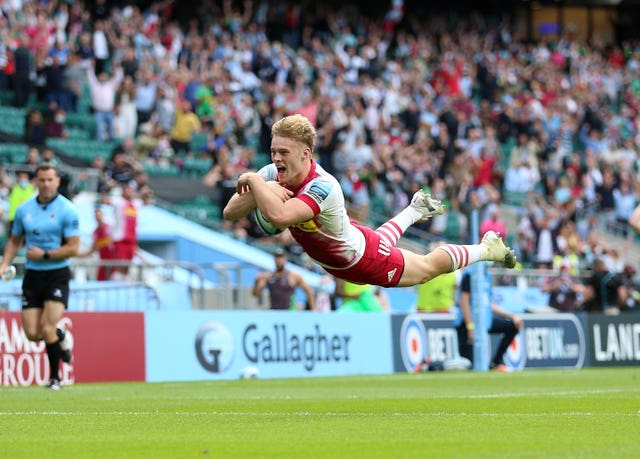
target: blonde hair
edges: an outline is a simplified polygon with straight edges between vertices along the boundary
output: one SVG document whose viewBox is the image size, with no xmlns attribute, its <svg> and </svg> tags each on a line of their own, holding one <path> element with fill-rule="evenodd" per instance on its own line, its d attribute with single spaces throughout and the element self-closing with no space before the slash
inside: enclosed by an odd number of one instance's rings
<svg viewBox="0 0 640 459">
<path fill-rule="evenodd" d="M 309 120 L 309 119 L 304 116 L 296 113 L 295 115 L 287 116 L 274 123 L 271 129 L 271 133 L 272 137 L 281 137 L 290 138 L 306 146 L 313 152 L 316 143 L 317 137 L 316 129 Z"/>
</svg>

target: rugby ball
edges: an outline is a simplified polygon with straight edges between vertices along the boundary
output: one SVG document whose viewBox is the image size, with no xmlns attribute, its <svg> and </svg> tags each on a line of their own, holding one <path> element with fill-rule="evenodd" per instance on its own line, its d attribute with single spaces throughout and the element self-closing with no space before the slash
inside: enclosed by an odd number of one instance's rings
<svg viewBox="0 0 640 459">
<path fill-rule="evenodd" d="M 258 208 L 255 208 L 253 212 L 254 222 L 255 220 L 256 224 L 265 235 L 276 235 L 282 233 L 284 229 L 281 229 L 273 225 L 264 215 Z"/>
<path fill-rule="evenodd" d="M 240 379 L 255 379 L 259 378 L 260 374 L 260 373 L 257 367 L 253 366 L 245 366 L 240 372 L 240 376 L 239 374 Z"/>
</svg>

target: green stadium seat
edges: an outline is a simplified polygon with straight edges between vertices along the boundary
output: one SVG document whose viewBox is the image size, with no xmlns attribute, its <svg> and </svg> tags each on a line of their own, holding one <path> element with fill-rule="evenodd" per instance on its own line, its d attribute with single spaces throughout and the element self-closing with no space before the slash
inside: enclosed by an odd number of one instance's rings
<svg viewBox="0 0 640 459">
<path fill-rule="evenodd" d="M 173 165 L 167 166 L 161 166 L 150 164 L 145 164 L 143 167 L 144 171 L 150 176 L 163 177 L 178 177 L 180 174 L 180 170 L 177 166 Z"/>
<path fill-rule="evenodd" d="M 202 132 L 198 133 L 194 133 L 190 142 L 190 146 L 191 152 L 195 155 L 202 154 L 205 149 L 207 142 L 207 133 Z"/>
<path fill-rule="evenodd" d="M 213 164 L 212 159 L 208 158 L 185 158 L 183 166 L 183 171 L 187 174 L 201 176 L 207 173 L 211 168 Z"/>
</svg>

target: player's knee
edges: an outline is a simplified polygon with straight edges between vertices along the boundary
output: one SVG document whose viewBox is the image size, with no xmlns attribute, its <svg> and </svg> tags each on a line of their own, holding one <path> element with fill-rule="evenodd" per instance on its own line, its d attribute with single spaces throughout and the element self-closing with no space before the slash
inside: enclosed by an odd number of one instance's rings
<svg viewBox="0 0 640 459">
<path fill-rule="evenodd" d="M 29 330 L 25 329 L 25 335 L 28 340 L 36 342 L 41 340 L 42 339 L 41 335 L 36 331 L 38 330 Z"/>
<path fill-rule="evenodd" d="M 421 277 L 421 279 L 420 283 L 424 283 L 429 281 L 433 279 L 438 275 L 441 274 L 434 270 L 431 266 L 427 265 L 425 265 L 421 271 L 420 273 Z"/>
<path fill-rule="evenodd" d="M 47 323 L 42 325 L 41 331 L 40 335 L 41 335 L 40 339 L 47 339 L 47 337 L 55 337 L 56 335 L 56 325 Z"/>
</svg>

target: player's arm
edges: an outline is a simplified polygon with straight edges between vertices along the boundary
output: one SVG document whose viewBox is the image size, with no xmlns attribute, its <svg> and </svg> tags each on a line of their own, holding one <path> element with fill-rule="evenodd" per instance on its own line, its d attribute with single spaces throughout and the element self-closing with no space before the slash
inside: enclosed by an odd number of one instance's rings
<svg viewBox="0 0 640 459">
<path fill-rule="evenodd" d="M 463 320 L 466 325 L 468 333 L 469 338 L 472 339 L 475 326 L 474 324 L 470 306 L 470 293 L 465 291 L 460 292 L 460 306 Z"/>
<path fill-rule="evenodd" d="M 271 223 L 279 228 L 285 228 L 299 223 L 308 221 L 314 217 L 314 211 L 306 203 L 299 199 L 287 199 L 283 201 L 283 193 L 290 197 L 293 193 L 280 186 L 281 195 L 279 195 L 272 190 L 270 185 L 258 173 L 244 173 L 238 180 L 238 194 L 242 195 L 251 192 L 255 200 L 257 206 Z"/>
<path fill-rule="evenodd" d="M 307 302 L 311 310 L 314 311 L 316 310 L 316 305 L 315 296 L 313 291 L 311 287 L 306 283 L 301 275 L 297 273 L 292 273 L 294 276 L 294 285 L 301 288 L 305 293 L 307 297 Z"/>
<path fill-rule="evenodd" d="M 223 215 L 224 219 L 234 221 L 244 217 L 257 206 L 254 194 L 251 189 L 245 189 L 244 192 L 237 192 L 234 194 L 226 205 L 223 211 Z M 288 201 L 293 194 L 291 191 L 287 190 L 274 181 L 267 181 L 265 183 L 268 189 L 282 202 Z"/>
<path fill-rule="evenodd" d="M 19 236 L 12 234 L 9 238 L 6 244 L 3 256 L 2 262 L 0 265 L 0 276 L 3 274 L 7 267 L 13 260 L 17 254 L 22 244 L 23 236 Z"/>
<path fill-rule="evenodd" d="M 46 260 L 44 259 L 59 260 L 74 257 L 78 255 L 80 244 L 80 236 L 70 236 L 65 239 L 65 243 L 56 249 L 46 250 L 36 246 L 28 246 L 25 254 L 28 259 L 35 260 Z"/>
<path fill-rule="evenodd" d="M 235 193 L 230 199 L 223 210 L 223 218 L 226 220 L 235 221 L 244 217 L 252 210 L 256 207 L 256 204 L 253 193 L 249 192 L 243 194 Z"/>
<path fill-rule="evenodd" d="M 96 247 L 95 244 L 87 250 L 83 252 L 79 252 L 78 255 L 78 257 L 85 258 L 91 256 L 96 251 Z"/>
<path fill-rule="evenodd" d="M 72 210 L 66 216 L 63 221 L 63 226 L 62 231 L 64 243 L 57 248 L 49 250 L 34 246 L 27 247 L 26 257 L 30 259 L 35 260 L 42 260 L 46 259 L 59 260 L 70 258 L 78 255 L 80 246 L 79 223 L 78 211 Z"/>
<path fill-rule="evenodd" d="M 254 297 L 259 297 L 259 296 L 265 287 L 271 274 L 259 272 L 256 276 L 255 282 L 251 292 Z"/>
<path fill-rule="evenodd" d="M 522 319 L 519 315 L 509 312 L 501 308 L 497 304 L 493 303 L 491 305 L 492 311 L 494 314 L 510 320 L 511 320 L 518 329 L 522 328 L 524 323 Z"/>
<path fill-rule="evenodd" d="M 80 257 L 87 257 L 91 255 L 97 251 L 100 247 L 99 246 L 99 241 L 95 240 L 92 244 L 90 248 L 83 252 L 79 252 L 77 256 Z"/>
</svg>

